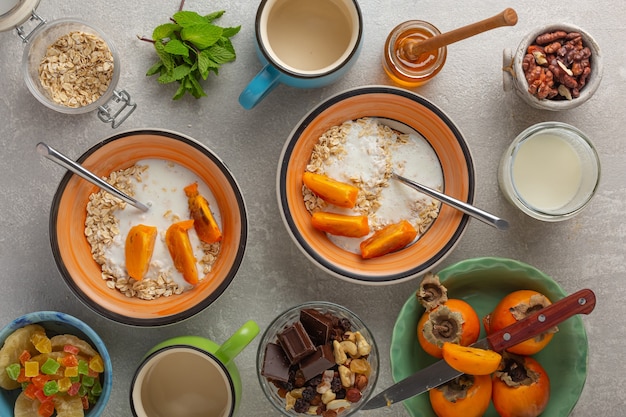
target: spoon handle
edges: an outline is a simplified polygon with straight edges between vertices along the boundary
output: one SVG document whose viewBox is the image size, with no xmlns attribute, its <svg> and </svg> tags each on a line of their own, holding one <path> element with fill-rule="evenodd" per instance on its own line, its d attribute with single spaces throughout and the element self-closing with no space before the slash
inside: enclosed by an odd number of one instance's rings
<svg viewBox="0 0 626 417">
<path fill-rule="evenodd" d="M 123 193 L 102 179 L 80 165 L 54 149 L 43 142 L 37 144 L 36 148 L 39 153 L 48 159 L 62 166 L 75 174 L 110 193 L 144 212 L 148 211 L 149 207 L 129 196 Z"/>
<path fill-rule="evenodd" d="M 473 217 L 500 230 L 507 230 L 509 227 L 509 223 L 505 220 L 482 210 L 469 204 L 454 198 L 411 180 L 395 173 L 392 173 L 394 177 L 417 190 L 425 194 L 457 209 L 464 213 Z"/>
</svg>

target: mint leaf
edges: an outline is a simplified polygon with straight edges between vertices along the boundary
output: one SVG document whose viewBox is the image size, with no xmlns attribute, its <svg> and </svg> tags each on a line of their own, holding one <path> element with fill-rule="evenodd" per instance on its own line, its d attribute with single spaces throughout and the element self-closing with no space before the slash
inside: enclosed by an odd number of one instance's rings
<svg viewBox="0 0 626 417">
<path fill-rule="evenodd" d="M 211 59 L 210 53 L 206 50 L 201 52 L 198 56 L 198 68 L 203 79 L 206 80 L 211 69 L 215 69 L 219 68 L 219 64 Z"/>
<path fill-rule="evenodd" d="M 172 23 L 167 23 L 156 27 L 153 32 L 152 36 L 154 40 L 159 41 L 165 39 L 172 38 L 175 33 L 181 29 L 179 25 Z"/>
<path fill-rule="evenodd" d="M 173 20 L 179 25 L 183 28 L 198 24 L 203 24 L 207 23 L 204 17 L 200 16 L 198 13 L 190 11 L 179 11 L 173 15 Z"/>
<path fill-rule="evenodd" d="M 172 71 L 175 65 L 175 62 L 171 54 L 165 51 L 165 46 L 162 42 L 158 41 L 154 43 L 154 47 L 166 70 L 167 71 Z"/>
<path fill-rule="evenodd" d="M 164 69 L 164 66 L 162 61 L 160 61 L 156 63 L 146 72 L 147 77 L 148 76 L 154 75 L 161 72 L 161 69 Z"/>
<path fill-rule="evenodd" d="M 170 83 L 175 81 L 179 81 L 186 77 L 191 71 L 191 67 L 187 64 L 183 64 L 176 67 L 171 71 L 161 74 L 158 80 L 159 83 L 164 84 Z"/>
<path fill-rule="evenodd" d="M 180 84 L 178 88 L 173 97 L 173 100 L 178 100 L 183 97 L 186 92 L 186 87 L 184 83 L 180 83 Z"/>
<path fill-rule="evenodd" d="M 223 31 L 222 36 L 228 38 L 230 38 L 240 32 L 241 26 L 236 26 L 238 27 L 233 27 L 223 28 Z"/>
<path fill-rule="evenodd" d="M 223 29 L 217 26 L 205 23 L 201 24 L 195 24 L 190 26 L 184 27 L 181 33 L 181 38 L 186 41 L 190 42 L 200 49 L 204 49 L 212 45 L 218 41 L 222 35 Z"/>
<path fill-rule="evenodd" d="M 217 11 L 203 17 L 205 18 L 206 22 L 211 23 L 218 18 L 222 16 L 225 12 L 226 11 Z"/>
<path fill-rule="evenodd" d="M 178 55 L 186 57 L 190 56 L 189 55 L 189 49 L 184 43 L 177 39 L 173 39 L 165 44 L 164 50 L 169 53 L 174 55 Z"/>
<path fill-rule="evenodd" d="M 218 40 L 217 44 L 221 46 L 229 51 L 234 55 L 235 55 L 235 52 L 234 47 L 231 42 L 228 38 L 223 37 Z"/>
<path fill-rule="evenodd" d="M 209 48 L 206 51 L 214 62 L 221 64 L 233 61 L 235 58 L 235 54 L 225 48 L 218 45 L 214 45 Z"/>
<path fill-rule="evenodd" d="M 152 40 L 140 36 L 140 40 L 152 42 L 160 61 L 152 65 L 145 74 L 149 76 L 157 75 L 157 81 L 162 84 L 180 83 L 173 96 L 173 100 L 178 100 L 188 93 L 197 99 L 207 95 L 199 81 L 206 80 L 212 71 L 217 77 L 221 65 L 236 60 L 235 49 L 230 39 L 240 31 L 241 26 L 229 27 L 221 27 L 212 23 L 226 12 L 218 11 L 203 16 L 191 11 L 178 11 L 172 17 L 173 23 L 169 22 L 155 27 Z"/>
<path fill-rule="evenodd" d="M 189 90 L 192 95 L 197 99 L 201 97 L 206 96 L 206 94 L 198 81 L 195 77 L 190 76 L 188 79 L 191 86 Z"/>
</svg>

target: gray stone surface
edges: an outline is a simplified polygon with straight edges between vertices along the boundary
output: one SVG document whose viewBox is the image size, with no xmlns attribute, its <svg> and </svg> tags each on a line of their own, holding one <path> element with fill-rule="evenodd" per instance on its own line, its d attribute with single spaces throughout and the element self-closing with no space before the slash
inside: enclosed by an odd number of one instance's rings
<svg viewBox="0 0 626 417">
<path fill-rule="evenodd" d="M 626 49 L 621 41 L 626 37 L 626 5 L 614 1 L 524 2 L 429 0 L 360 0 L 365 22 L 365 40 L 357 64 L 345 78 L 330 87 L 307 91 L 281 86 L 252 111 L 243 110 L 236 101 L 241 89 L 261 69 L 254 52 L 254 19 L 257 1 L 243 0 L 186 1 L 186 9 L 206 13 L 225 8 L 224 25 L 242 25 L 242 30 L 233 40 L 239 57 L 206 83 L 209 97 L 172 102 L 173 87 L 165 87 L 143 75 L 154 61 L 154 50 L 135 35 L 150 35 L 155 26 L 166 21 L 178 7 L 178 0 L 157 1 L 149 0 L 96 2 L 73 0 L 42 0 L 37 10 L 44 18 L 80 17 L 105 30 L 118 47 L 123 67 L 119 87 L 130 91 L 139 108 L 119 130 L 148 127 L 170 129 L 198 139 L 217 153 L 229 166 L 242 187 L 249 212 L 250 231 L 245 258 L 236 279 L 218 301 L 196 317 L 177 325 L 155 329 L 136 329 L 109 322 L 86 308 L 70 293 L 56 269 L 49 246 L 48 221 L 50 202 L 64 170 L 35 153 L 35 144 L 43 140 L 74 158 L 113 132 L 92 113 L 76 116 L 63 115 L 43 107 L 27 90 L 21 73 L 22 43 L 14 32 L 0 33 L 0 189 L 0 283 L 0 321 L 3 326 L 18 315 L 35 310 L 60 310 L 80 317 L 96 329 L 107 344 L 114 362 L 114 388 L 105 417 L 129 416 L 128 393 L 133 369 L 149 347 L 166 338 L 184 334 L 199 334 L 221 342 L 247 319 L 254 318 L 264 329 L 277 313 L 299 302 L 320 299 L 341 303 L 359 314 L 375 333 L 381 352 L 381 371 L 377 391 L 392 383 L 388 353 L 392 329 L 398 312 L 419 282 L 374 288 L 341 282 L 316 268 L 300 253 L 286 233 L 277 209 L 275 179 L 279 153 L 288 134 L 305 113 L 326 97 L 343 89 L 370 84 L 390 84 L 380 65 L 385 36 L 396 24 L 412 18 L 427 20 L 445 31 L 491 16 L 509 5 L 517 9 L 520 21 L 516 27 L 498 29 L 449 46 L 446 67 L 432 82 L 415 90 L 442 108 L 457 124 L 468 140 L 475 160 L 477 184 L 475 204 L 508 219 L 513 226 L 506 234 L 472 220 L 462 241 L 442 266 L 477 256 L 501 256 L 525 261 L 554 277 L 568 293 L 587 286 L 595 291 L 599 299 L 596 311 L 584 319 L 589 338 L 589 371 L 587 383 L 571 416 L 622 416 L 626 405 L 626 391 L 623 378 L 626 331 L 625 276 L 626 148 L 623 111 L 626 107 Z M 602 183 L 594 200 L 580 216 L 564 223 L 546 224 L 530 219 L 510 206 L 499 192 L 496 175 L 500 155 L 515 136 L 529 125 L 546 120 L 564 121 L 584 130 L 596 144 L 602 161 Z M 593 98 L 579 108 L 557 114 L 533 109 L 502 88 L 502 49 L 515 48 L 526 33 L 537 26 L 562 21 L 574 23 L 590 31 L 604 50 L 605 72 L 603 83 Z M 240 415 L 264 417 L 276 415 L 260 390 L 255 370 L 256 340 L 236 360 L 245 386 Z M 367 415 L 408 416 L 402 405 Z"/>
</svg>

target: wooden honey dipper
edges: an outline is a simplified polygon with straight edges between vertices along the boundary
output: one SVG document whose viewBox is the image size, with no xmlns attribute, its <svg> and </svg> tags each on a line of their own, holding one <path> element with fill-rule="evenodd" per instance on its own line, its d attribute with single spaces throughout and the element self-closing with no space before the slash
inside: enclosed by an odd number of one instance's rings
<svg viewBox="0 0 626 417">
<path fill-rule="evenodd" d="M 402 46 L 405 58 L 410 61 L 417 61 L 422 53 L 439 49 L 439 48 L 487 31 L 496 28 L 504 26 L 514 26 L 518 20 L 517 14 L 513 8 L 508 8 L 498 14 L 483 20 L 456 29 L 421 41 L 408 38 Z"/>
</svg>

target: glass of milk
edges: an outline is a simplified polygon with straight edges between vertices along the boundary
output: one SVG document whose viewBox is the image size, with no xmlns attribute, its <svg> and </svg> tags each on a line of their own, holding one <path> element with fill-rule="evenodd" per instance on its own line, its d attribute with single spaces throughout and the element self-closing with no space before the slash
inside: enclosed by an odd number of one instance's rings
<svg viewBox="0 0 626 417">
<path fill-rule="evenodd" d="M 570 125 L 558 122 L 542 122 L 528 128 L 518 135 L 505 152 L 500 162 L 498 178 L 501 191 L 511 204 L 533 218 L 550 222 L 566 220 L 578 214 L 589 202 L 597 190 L 600 178 L 600 161 L 594 145 L 584 133 Z"/>
</svg>

